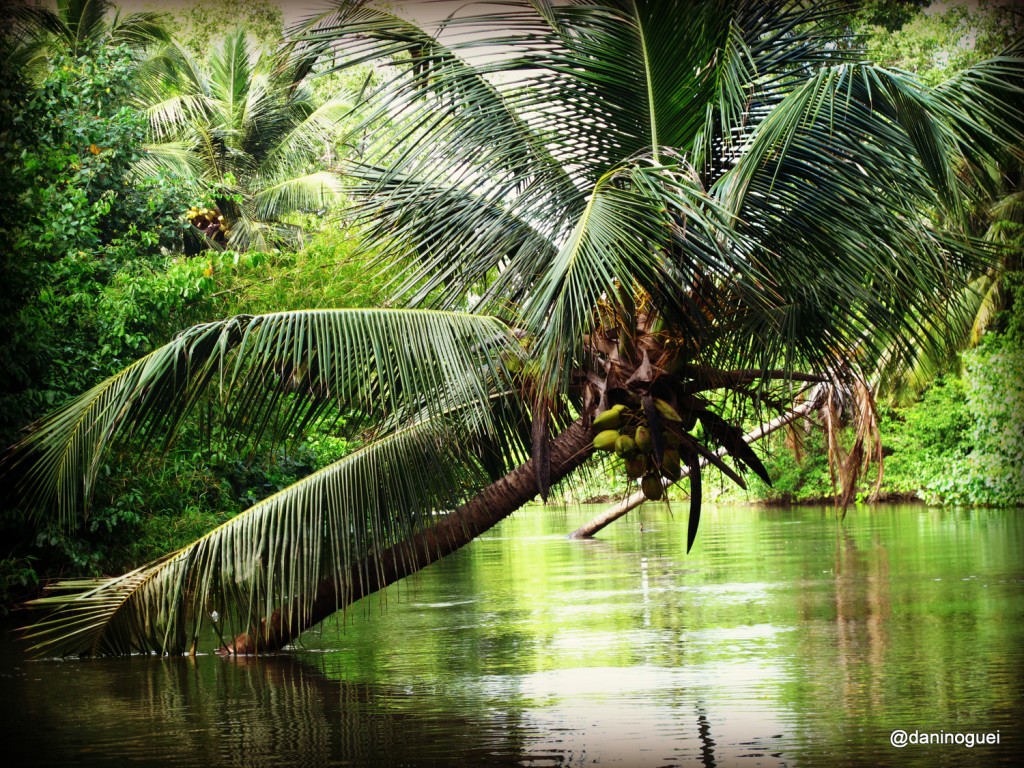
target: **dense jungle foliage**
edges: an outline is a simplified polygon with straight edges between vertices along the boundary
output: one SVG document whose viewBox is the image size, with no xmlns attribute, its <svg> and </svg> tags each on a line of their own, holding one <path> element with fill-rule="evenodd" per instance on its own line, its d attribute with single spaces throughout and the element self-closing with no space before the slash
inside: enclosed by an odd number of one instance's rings
<svg viewBox="0 0 1024 768">
<path fill-rule="evenodd" d="M 79 34 L 63 38 L 30 14 L 18 15 L 20 37 L 8 23 L 0 67 L 0 204 L 3 208 L 0 337 L 0 440 L 10 445 L 27 424 L 162 344 L 190 325 L 227 316 L 306 308 L 383 306 L 394 287 L 358 246 L 361 232 L 346 219 L 345 179 L 326 180 L 338 157 L 362 150 L 348 133 L 349 110 L 373 71 L 319 77 L 315 67 L 292 69 L 283 83 L 266 77 L 255 64 L 258 50 L 271 60 L 287 42 L 279 7 L 223 0 L 223 18 L 246 6 L 242 28 L 211 34 L 210 3 L 177 9 L 177 14 L 115 14 L 114 5 L 85 25 L 83 2 L 59 2 L 56 16 Z M 928 504 L 1024 505 L 1024 281 L 1021 170 L 1012 164 L 991 174 L 991 207 L 974 212 L 979 236 L 1016 246 L 978 287 L 973 324 L 958 355 L 923 361 L 915 376 L 879 403 L 885 462 L 881 498 L 919 499 Z M 231 437 L 200 416 L 167 449 L 141 461 L 131 442 L 105 460 L 87 524 L 73 531 L 28 521 L 13 504 L 0 511 L 0 605 L 31 595 L 40 580 L 62 574 L 98 575 L 127 570 L 191 541 L 257 501 L 347 453 L 354 442 L 337 437 L 330 419 L 296 444 L 264 443 L 241 455 Z M 847 22 L 864 37 L 869 57 L 938 83 L 946 72 L 999 51 L 1022 27 L 1012 9 L 954 5 L 941 12 L 906 3 L 862 3 Z M 798 424 L 761 444 L 773 485 L 755 481 L 747 493 L 721 484 L 722 497 L 783 504 L 832 498 L 834 490 L 821 432 Z M 217 123 L 200 99 L 253 96 L 259 88 L 259 105 L 277 104 L 266 122 Z M 576 495 L 616 497 L 626 492 L 618 473 L 598 468 Z M 244 226 L 264 234 L 233 241 L 222 234 Z M 309 135 L 300 144 L 280 144 L 280 136 L 303 130 Z M 143 83 L 161 82 L 164 90 L 139 87 Z M 686 498 L 686 481 L 671 497 Z"/>
</svg>

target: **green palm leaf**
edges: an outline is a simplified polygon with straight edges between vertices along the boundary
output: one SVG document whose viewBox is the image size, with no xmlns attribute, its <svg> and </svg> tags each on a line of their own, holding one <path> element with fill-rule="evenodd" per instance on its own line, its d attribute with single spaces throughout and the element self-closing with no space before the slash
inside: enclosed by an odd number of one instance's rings
<svg viewBox="0 0 1024 768">
<path fill-rule="evenodd" d="M 315 159 L 322 155 L 324 146 L 333 140 L 338 124 L 354 109 L 352 103 L 346 100 L 337 98 L 325 102 L 312 111 L 300 122 L 294 123 L 277 141 L 276 145 L 267 155 L 266 163 L 268 167 L 277 162 L 289 163 L 296 156 L 306 159 Z"/>
<path fill-rule="evenodd" d="M 60 593 L 35 603 L 54 610 L 26 634 L 37 653 L 58 654 L 123 655 L 134 652 L 182 653 L 194 648 L 212 614 L 217 615 L 217 627 L 231 637 L 258 624 L 282 607 L 284 625 L 306 621 L 323 580 L 333 581 L 340 608 L 359 584 L 379 578 L 380 561 L 370 561 L 367 556 L 400 545 L 433 521 L 434 514 L 455 508 L 471 490 L 487 483 L 472 440 L 452 441 L 449 432 L 427 419 L 385 437 L 256 504 L 188 546 L 124 576 L 111 579 L 57 584 Z M 398 556 L 416 561 L 424 553 L 398 546 Z"/>
<path fill-rule="evenodd" d="M 948 129 L 939 127 L 944 104 L 933 105 L 925 88 L 911 86 L 904 78 L 872 67 L 844 65 L 824 70 L 781 102 L 755 133 L 748 149 L 733 169 L 718 182 L 716 194 L 738 214 L 741 229 L 764 245 L 758 257 L 789 315 L 772 333 L 788 329 L 785 344 L 798 350 L 803 359 L 828 359 L 829 351 L 858 349 L 870 359 L 895 344 L 901 356 L 911 355 L 915 346 L 932 344 L 949 329 L 930 324 L 929 318 L 943 315 L 944 297 L 963 288 L 991 256 L 963 230 L 941 229 L 921 212 L 945 213 L 947 224 L 962 219 L 960 201 L 966 192 L 953 173 L 961 159 Z M 1019 126 L 1004 125 L 1004 136 L 1019 133 Z M 890 229 L 888 217 L 895 217 L 902 225 Z M 805 279 L 812 271 L 817 276 L 812 284 Z M 765 338 L 766 350 L 776 343 Z"/>
<path fill-rule="evenodd" d="M 227 426 L 258 437 L 268 430 L 280 438 L 309 422 L 329 404 L 356 409 L 372 418 L 397 417 L 422 410 L 437 414 L 455 408 L 472 413 L 489 425 L 488 398 L 499 375 L 501 350 L 517 351 L 518 345 L 503 325 L 489 317 L 421 310 L 316 310 L 241 317 L 194 327 L 33 426 L 27 436 L 5 457 L 6 470 L 13 473 L 19 493 L 38 515 L 53 509 L 61 523 L 70 526 L 83 502 L 89 499 L 106 448 L 117 438 L 135 436 L 167 443 L 195 405 L 212 395 L 223 404 Z"/>
<path fill-rule="evenodd" d="M 333 173 L 321 171 L 301 176 L 288 178 L 272 183 L 261 184 L 259 192 L 253 195 L 251 205 L 256 217 L 262 219 L 272 219 L 282 210 L 315 210 L 323 207 L 330 201 L 341 195 L 344 188 L 339 178 Z"/>
<path fill-rule="evenodd" d="M 158 176 L 161 172 L 169 171 L 181 178 L 193 178 L 202 172 L 201 166 L 188 143 L 177 141 L 162 142 L 145 144 L 142 156 L 135 164 L 132 169 L 134 175 L 138 178 L 152 178 Z"/>
</svg>

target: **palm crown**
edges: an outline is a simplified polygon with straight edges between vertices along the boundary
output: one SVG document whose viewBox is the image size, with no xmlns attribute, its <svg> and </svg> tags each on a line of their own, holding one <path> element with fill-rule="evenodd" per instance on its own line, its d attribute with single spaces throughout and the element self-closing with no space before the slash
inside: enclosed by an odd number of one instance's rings
<svg viewBox="0 0 1024 768">
<path fill-rule="evenodd" d="M 191 330 L 40 424 L 10 455 L 24 499 L 72 518 L 87 495 L 103 447 L 117 437 L 171 435 L 186 413 L 212 392 L 224 403 L 228 421 L 244 433 L 291 432 L 333 408 L 358 408 L 375 439 L 364 448 L 259 504 L 179 553 L 118 579 L 77 584 L 51 601 L 59 610 L 34 631 L 42 647 L 65 652 L 184 651 L 193 643 L 211 609 L 228 618 L 239 637 L 224 646 L 240 651 L 280 646 L 313 622 L 461 545 L 580 466 L 593 449 L 591 421 L 608 410 L 652 433 L 644 474 L 672 479 L 671 450 L 691 469 L 691 545 L 699 518 L 701 458 L 735 478 L 764 467 L 741 439 L 739 417 L 791 395 L 793 381 L 830 379 L 886 356 L 896 360 L 943 329 L 929 320 L 986 257 L 963 231 L 965 185 L 956 170 L 981 166 L 1009 140 L 1019 141 L 1022 59 L 1000 56 L 930 90 L 906 76 L 848 59 L 820 22 L 827 12 L 791 3 L 591 2 L 555 5 L 538 0 L 447 23 L 435 33 L 367 3 L 343 2 L 305 29 L 302 56 L 327 57 L 344 50 L 348 66 L 381 59 L 392 64 L 369 119 L 389 118 L 381 164 L 350 164 L 368 243 L 401 272 L 398 309 L 299 313 L 235 319 Z M 732 465 L 710 453 L 717 446 L 731 456 Z"/>
<path fill-rule="evenodd" d="M 289 55 L 289 48 L 272 52 L 256 50 L 241 28 L 230 33 L 203 63 L 180 47 L 172 47 L 148 63 L 139 100 L 149 117 L 152 143 L 147 147 L 152 163 L 168 165 L 213 191 L 213 213 L 192 212 L 191 221 L 207 235 L 240 251 L 296 242 L 300 229 L 283 220 L 291 212 L 323 209 L 341 196 L 342 183 L 332 167 L 326 167 L 339 120 L 351 110 L 351 103 L 341 95 L 317 104 L 306 81 L 310 59 Z"/>
<path fill-rule="evenodd" d="M 111 14 L 114 6 L 107 0 L 57 0 L 55 9 L 26 4 L 15 6 L 11 13 L 13 28 L 6 31 L 11 33 L 13 44 L 7 54 L 30 73 L 43 69 L 49 56 L 58 51 L 74 57 L 85 54 L 95 45 L 123 45 L 140 52 L 155 44 L 169 41 L 166 15 L 152 12 L 135 12 L 122 17 L 120 13 Z"/>
</svg>

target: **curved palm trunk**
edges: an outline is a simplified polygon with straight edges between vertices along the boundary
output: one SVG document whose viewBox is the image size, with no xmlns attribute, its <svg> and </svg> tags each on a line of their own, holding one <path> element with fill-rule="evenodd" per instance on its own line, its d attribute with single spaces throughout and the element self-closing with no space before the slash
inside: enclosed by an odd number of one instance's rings
<svg viewBox="0 0 1024 768">
<path fill-rule="evenodd" d="M 530 460 L 484 489 L 472 499 L 433 526 L 415 535 L 411 540 L 391 547 L 369 562 L 358 563 L 351 571 L 350 588 L 345 594 L 339 594 L 336 579 L 326 579 L 319 584 L 308 620 L 300 620 L 298 611 L 277 610 L 258 627 L 239 635 L 221 649 L 223 654 L 247 654 L 278 650 L 343 607 L 418 571 L 473 540 L 536 496 L 537 488 L 534 461 Z M 580 466 L 593 450 L 590 430 L 578 419 L 550 443 L 551 483 L 558 482 Z"/>
</svg>

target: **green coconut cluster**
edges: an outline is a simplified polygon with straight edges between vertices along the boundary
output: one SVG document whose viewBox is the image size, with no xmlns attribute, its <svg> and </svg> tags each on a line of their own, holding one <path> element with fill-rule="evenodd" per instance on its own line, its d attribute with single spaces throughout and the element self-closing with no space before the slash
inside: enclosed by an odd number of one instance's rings
<svg viewBox="0 0 1024 768">
<path fill-rule="evenodd" d="M 662 477 L 674 483 L 681 478 L 681 459 L 679 449 L 685 425 L 681 416 L 668 402 L 654 397 L 654 405 L 660 418 L 660 424 L 656 426 L 648 422 L 642 409 L 632 409 L 623 404 L 617 404 L 604 411 L 595 418 L 592 425 L 594 433 L 593 444 L 595 449 L 615 453 L 623 459 L 626 476 L 631 480 L 639 480 L 641 491 L 648 500 L 660 500 L 665 492 Z M 661 457 L 655 447 L 654 429 L 660 429 Z"/>
</svg>

